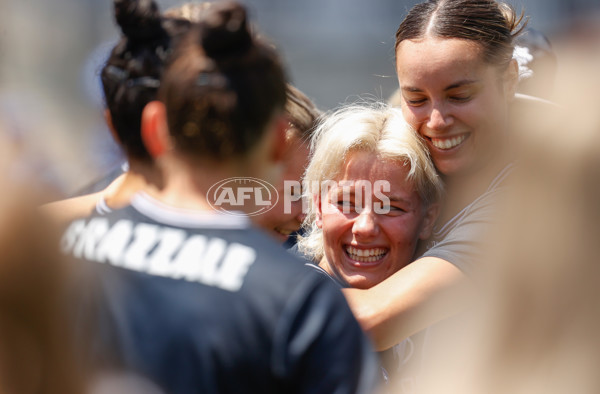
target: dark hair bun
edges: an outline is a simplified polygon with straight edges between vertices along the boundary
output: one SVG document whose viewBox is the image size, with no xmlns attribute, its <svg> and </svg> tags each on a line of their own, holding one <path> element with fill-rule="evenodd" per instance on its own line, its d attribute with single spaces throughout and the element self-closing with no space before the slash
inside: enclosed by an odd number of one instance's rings
<svg viewBox="0 0 600 394">
<path fill-rule="evenodd" d="M 232 2 L 216 3 L 209 11 L 202 24 L 201 41 L 206 54 L 211 57 L 220 57 L 243 52 L 249 49 L 252 43 L 250 32 L 248 28 L 246 10 L 242 5 Z"/>
<path fill-rule="evenodd" d="M 121 28 L 124 35 L 128 38 L 135 41 L 140 40 L 146 40 L 161 37 L 164 33 L 161 24 L 161 16 L 157 4 L 152 0 L 114 0 L 115 12 L 116 21 Z"/>
</svg>

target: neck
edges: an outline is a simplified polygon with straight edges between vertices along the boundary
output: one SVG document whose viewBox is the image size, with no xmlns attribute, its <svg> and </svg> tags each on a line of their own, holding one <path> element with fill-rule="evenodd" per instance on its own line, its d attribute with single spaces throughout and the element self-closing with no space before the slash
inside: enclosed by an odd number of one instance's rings
<svg viewBox="0 0 600 394">
<path fill-rule="evenodd" d="M 244 162 L 230 162 L 206 160 L 193 160 L 172 156 L 163 159 L 161 163 L 165 176 L 165 184 L 162 189 L 153 191 L 148 194 L 168 205 L 178 208 L 205 211 L 214 211 L 209 202 L 209 191 L 214 191 L 214 185 L 232 177 L 255 177 L 257 173 L 251 164 Z M 244 211 L 246 207 L 242 206 L 233 210 Z M 236 189 L 232 191 L 236 196 Z"/>
<path fill-rule="evenodd" d="M 323 256 L 320 261 L 319 260 L 318 266 L 324 270 L 330 275 L 335 276 L 335 274 L 331 269 L 328 263 L 327 259 L 324 254 Z"/>
<path fill-rule="evenodd" d="M 114 181 L 104 192 L 104 197 L 107 205 L 113 209 L 119 209 L 129 204 L 132 197 L 135 193 L 142 191 L 150 192 L 161 188 L 163 183 L 162 177 L 160 172 L 152 163 L 134 158 L 128 158 L 129 170 Z"/>
<path fill-rule="evenodd" d="M 329 263 L 325 255 L 323 255 L 323 256 L 318 264 L 318 266 L 324 270 L 328 275 L 335 279 L 341 284 L 344 286 L 346 286 L 350 287 L 346 280 L 343 279 L 337 272 Z"/>
</svg>

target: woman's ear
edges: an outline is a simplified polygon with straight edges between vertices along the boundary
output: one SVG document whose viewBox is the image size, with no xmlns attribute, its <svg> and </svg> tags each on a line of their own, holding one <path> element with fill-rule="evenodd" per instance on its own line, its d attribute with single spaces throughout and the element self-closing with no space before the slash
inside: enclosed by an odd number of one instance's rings
<svg viewBox="0 0 600 394">
<path fill-rule="evenodd" d="M 142 139 L 149 154 L 154 158 L 156 158 L 162 155 L 171 148 L 171 141 L 166 119 L 166 110 L 164 104 L 159 101 L 152 101 L 145 106 L 142 113 L 141 122 L 141 129 Z"/>
<path fill-rule="evenodd" d="M 317 227 L 322 229 L 322 223 L 323 225 L 322 218 L 322 213 L 321 198 L 320 193 L 314 193 L 312 197 L 313 203 L 316 208 L 315 211 L 316 212 L 315 223 Z"/>
<path fill-rule="evenodd" d="M 508 100 L 512 100 L 514 98 L 517 88 L 519 80 L 519 69 L 517 61 L 513 58 L 505 71 L 504 78 L 504 92 L 505 96 Z"/>
<path fill-rule="evenodd" d="M 424 240 L 428 239 L 431 235 L 433 231 L 434 226 L 436 222 L 440 212 L 440 207 L 439 203 L 432 203 L 425 211 L 423 222 L 419 235 L 419 239 Z"/>
</svg>

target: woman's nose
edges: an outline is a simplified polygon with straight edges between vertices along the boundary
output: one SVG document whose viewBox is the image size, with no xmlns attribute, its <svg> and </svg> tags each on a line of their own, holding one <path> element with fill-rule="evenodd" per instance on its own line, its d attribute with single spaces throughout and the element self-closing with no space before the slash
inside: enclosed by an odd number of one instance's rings
<svg viewBox="0 0 600 394">
<path fill-rule="evenodd" d="M 353 227 L 353 233 L 356 237 L 361 239 L 366 240 L 376 237 L 379 233 L 379 226 L 377 220 L 377 214 L 370 209 L 364 209 L 358 216 L 355 220 Z"/>
<path fill-rule="evenodd" d="M 431 130 L 438 131 L 442 131 L 448 128 L 452 123 L 452 116 L 446 111 L 440 107 L 434 107 L 432 109 L 427 122 L 427 127 Z"/>
</svg>

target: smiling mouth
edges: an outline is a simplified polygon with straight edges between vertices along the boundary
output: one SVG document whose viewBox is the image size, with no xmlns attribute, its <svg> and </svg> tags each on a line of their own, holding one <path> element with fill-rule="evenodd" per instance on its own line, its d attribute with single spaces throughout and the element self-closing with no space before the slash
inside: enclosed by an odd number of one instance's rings
<svg viewBox="0 0 600 394">
<path fill-rule="evenodd" d="M 458 146 L 466 140 L 469 135 L 469 133 L 464 134 L 448 138 L 440 138 L 428 137 L 431 142 L 433 146 L 441 150 L 449 150 Z"/>
<path fill-rule="evenodd" d="M 345 250 L 348 256 L 353 260 L 360 263 L 371 263 L 376 262 L 382 259 L 387 255 L 389 249 L 385 248 L 360 249 L 350 246 L 346 246 Z"/>
</svg>

